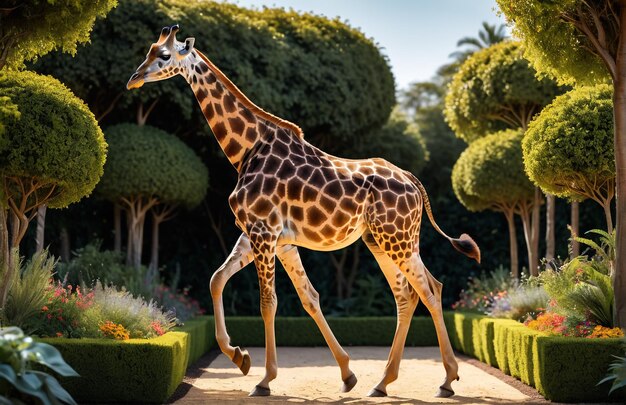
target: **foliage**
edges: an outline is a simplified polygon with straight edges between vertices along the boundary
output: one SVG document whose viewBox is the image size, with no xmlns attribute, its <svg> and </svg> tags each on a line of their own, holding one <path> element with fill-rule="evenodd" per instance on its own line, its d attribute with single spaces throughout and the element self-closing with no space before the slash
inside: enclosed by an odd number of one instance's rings
<svg viewBox="0 0 626 405">
<path fill-rule="evenodd" d="M 121 124 L 106 129 L 106 138 L 109 145 L 109 153 L 104 174 L 97 188 L 98 193 L 111 201 L 117 201 L 121 198 L 138 195 L 157 197 L 161 203 L 178 204 L 188 207 L 193 207 L 199 204 L 205 196 L 208 183 L 208 171 L 194 152 L 176 137 L 154 127 L 129 124 Z"/>
<path fill-rule="evenodd" d="M 5 125 L 2 123 L 9 119 L 19 119 L 20 114 L 17 105 L 11 102 L 11 99 L 7 96 L 0 96 L 0 136 L 4 133 L 5 129 Z M 3 81 L 2 73 L 0 73 L 0 82 Z M 0 139 L 0 148 L 3 140 Z"/>
<path fill-rule="evenodd" d="M 339 20 L 278 9 L 250 10 L 222 2 L 190 2 L 182 0 L 123 0 L 109 16 L 95 25 L 90 45 L 80 49 L 74 61 L 63 55 L 53 55 L 37 68 L 53 74 L 66 82 L 101 115 L 118 95 L 139 61 L 143 59 L 149 44 L 155 40 L 163 26 L 178 22 L 186 35 L 196 37 L 195 47 L 204 53 L 219 67 L 255 102 L 272 113 L 299 124 L 311 138 L 323 136 L 358 139 L 358 135 L 383 126 L 395 102 L 393 78 L 386 59 L 375 44 L 362 33 Z M 181 112 L 186 126 L 193 110 L 194 123 L 186 130 L 191 133 L 207 133 L 207 127 L 184 80 L 170 80 L 158 85 L 148 86 L 140 92 L 124 92 L 119 107 L 160 98 L 154 115 L 164 117 L 159 122 L 171 130 L 182 127 L 178 117 Z M 133 111 L 118 110 L 127 120 L 134 118 Z"/>
<path fill-rule="evenodd" d="M 534 187 L 525 174 L 523 168 L 521 142 L 524 133 L 519 130 L 509 130 L 487 136 L 474 142 L 462 153 L 453 169 L 452 176 L 452 183 L 454 191 L 457 197 L 465 207 L 472 211 L 479 211 L 485 209 L 490 209 L 501 211 L 503 206 L 514 206 L 517 202 L 533 200 L 534 194 Z"/>
<path fill-rule="evenodd" d="M 613 7 L 603 2 L 587 2 L 580 0 L 554 1 L 526 0 L 497 0 L 498 5 L 508 22 L 513 24 L 513 34 L 523 41 L 525 49 L 525 55 L 532 63 L 539 73 L 557 78 L 560 82 L 568 84 L 596 84 L 606 82 L 608 75 L 607 69 L 592 43 L 578 28 L 582 23 L 594 26 L 591 11 L 599 12 L 606 24 L 602 24 L 609 53 L 615 55 L 619 33 L 619 24 L 613 23 L 615 17 Z"/>
<path fill-rule="evenodd" d="M 12 264 L 17 268 L 13 271 L 15 275 L 12 281 L 5 307 L 2 310 L 2 324 L 7 325 L 17 326 L 29 334 L 35 333 L 40 327 L 40 321 L 39 316 L 41 309 L 46 303 L 46 296 L 44 292 L 49 285 L 52 277 L 56 261 L 53 257 L 49 256 L 47 250 L 36 253 L 25 265 L 21 259 Z"/>
<path fill-rule="evenodd" d="M 0 69 L 6 64 L 13 68 L 22 68 L 24 61 L 34 60 L 54 50 L 59 48 L 66 52 L 75 53 L 77 44 L 89 41 L 89 34 L 97 17 L 104 17 L 110 9 L 116 5 L 117 0 L 101 0 L 85 2 L 78 2 L 74 0 L 32 1 L 11 0 L 3 2 L 0 17 Z"/>
<path fill-rule="evenodd" d="M 5 178 L 12 177 L 31 179 L 41 187 L 52 186 L 53 190 L 44 189 L 36 199 L 39 204 L 44 203 L 53 208 L 61 208 L 79 200 L 86 195 L 90 194 L 102 175 L 105 158 L 106 146 L 103 135 L 88 107 L 62 84 L 52 77 L 39 75 L 31 72 L 9 72 L 0 82 L 0 96 L 9 97 L 21 112 L 19 118 L 5 120 L 6 131 L 0 144 L 0 175 Z M 19 189 L 10 188 L 0 191 L 6 205 L 6 198 L 21 198 Z M 47 192 L 51 192 L 49 198 L 45 198 Z"/>
<path fill-rule="evenodd" d="M 487 312 L 488 316 L 503 318 L 509 318 L 519 321 L 523 321 L 529 318 L 533 319 L 546 309 L 549 299 L 549 297 L 543 287 L 532 287 L 522 283 L 519 287 L 506 291 L 506 294 L 497 295 L 494 299 L 493 304 Z"/>
<path fill-rule="evenodd" d="M 0 387 L 0 400 L 3 404 L 22 403 L 32 403 L 39 401 L 44 404 L 52 404 L 60 401 L 70 404 L 77 404 L 71 396 L 52 375 L 40 370 L 45 367 L 64 377 L 74 377 L 78 376 L 75 370 L 65 362 L 58 350 L 52 346 L 42 342 L 34 342 L 32 338 L 25 336 L 21 329 L 14 327 L 0 328 L 0 379 L 4 382 Z"/>
<path fill-rule="evenodd" d="M 154 298 L 164 309 L 174 314 L 179 322 L 183 322 L 205 313 L 205 312 L 200 306 L 198 301 L 189 296 L 189 288 L 184 288 L 180 291 L 161 284 L 156 288 L 156 292 Z"/>
<path fill-rule="evenodd" d="M 586 232 L 586 234 L 592 233 L 600 235 L 600 244 L 588 238 L 577 236 L 574 239 L 579 242 L 590 247 L 594 250 L 594 260 L 597 262 L 602 262 L 610 264 L 613 263 L 616 257 L 616 236 L 615 231 L 611 234 L 610 234 L 603 230 L 599 229 L 593 229 Z"/>
<path fill-rule="evenodd" d="M 518 42 L 505 41 L 475 53 L 466 60 L 452 79 L 446 97 L 446 118 L 450 126 L 459 137 L 469 143 L 490 133 L 509 128 L 525 128 L 530 119 L 544 106 L 550 103 L 554 96 L 562 91 L 555 82 L 546 78 L 537 79 L 535 71 L 523 57 L 523 51 Z"/>
<path fill-rule="evenodd" d="M 568 197 L 579 200 L 584 198 L 601 199 L 614 188 L 615 162 L 613 140 L 613 91 L 610 85 L 598 85 L 594 87 L 579 87 L 554 99 L 531 123 L 522 142 L 525 169 L 530 179 L 545 192 L 562 197 Z"/>
<path fill-rule="evenodd" d="M 48 285 L 43 292 L 38 292 L 46 298 L 46 303 L 40 308 L 39 313 L 40 320 L 39 327 L 35 332 L 38 336 L 47 337 L 55 337 L 78 338 L 85 336 L 85 330 L 83 318 L 83 312 L 93 304 L 94 293 L 89 290 L 82 291 L 80 286 L 64 285 L 59 282 L 55 282 Z"/>
<path fill-rule="evenodd" d="M 610 393 L 620 388 L 626 387 L 626 357 L 614 356 L 617 359 L 609 366 L 608 375 L 598 383 L 598 385 L 602 384 L 606 382 L 613 381 L 611 386 Z M 626 338 L 624 341 L 626 348 Z"/>
<path fill-rule="evenodd" d="M 175 326 L 176 320 L 175 316 L 170 312 L 165 313 L 158 307 L 154 301 L 146 302 L 140 297 L 134 297 L 127 291 L 119 291 L 115 288 L 101 285 L 97 285 L 94 289 L 92 304 L 84 311 L 81 317 L 81 326 L 84 330 L 84 337 L 108 337 L 100 328 L 104 323 L 109 322 L 118 325 L 122 325 L 128 332 L 130 338 L 151 338 L 170 330 Z"/>
<path fill-rule="evenodd" d="M 123 264 L 123 258 L 121 253 L 113 251 L 101 251 L 101 241 L 96 241 L 76 250 L 74 253 L 75 257 L 70 261 L 66 263 L 58 263 L 57 268 L 57 278 L 65 284 L 74 285 L 78 285 L 89 288 L 94 286 L 98 281 L 105 285 L 124 286 L 135 295 L 141 293 L 140 283 L 141 281 L 137 275 L 137 271 L 132 267 Z"/>
<path fill-rule="evenodd" d="M 486 313 L 490 311 L 495 301 L 500 299 L 507 294 L 507 291 L 514 289 L 517 285 L 517 280 L 513 279 L 504 267 L 500 266 L 490 274 L 481 273 L 480 277 L 471 277 L 468 282 L 467 288 L 462 291 L 459 300 L 451 308 L 458 310 Z"/>
<path fill-rule="evenodd" d="M 479 32 L 477 37 L 463 37 L 457 41 L 457 47 L 465 47 L 465 49 L 452 53 L 450 56 L 460 61 L 464 61 L 468 57 L 477 51 L 483 49 L 500 42 L 504 41 L 507 37 L 504 24 L 497 25 L 495 24 L 492 25 L 484 21 L 482 24 L 482 28 Z"/>
</svg>

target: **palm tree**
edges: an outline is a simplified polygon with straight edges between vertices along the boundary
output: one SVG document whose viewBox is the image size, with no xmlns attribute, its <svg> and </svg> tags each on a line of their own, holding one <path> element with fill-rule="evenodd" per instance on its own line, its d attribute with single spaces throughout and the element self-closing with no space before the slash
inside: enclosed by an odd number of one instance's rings
<svg viewBox="0 0 626 405">
<path fill-rule="evenodd" d="M 482 28 L 478 34 L 478 38 L 474 37 L 465 37 L 460 39 L 457 43 L 457 47 L 467 47 L 464 49 L 459 51 L 453 52 L 450 56 L 454 58 L 459 62 L 463 61 L 473 53 L 481 49 L 486 48 L 502 41 L 508 38 L 505 25 L 503 24 L 497 25 L 495 24 L 491 25 L 486 22 L 482 22 Z"/>
</svg>

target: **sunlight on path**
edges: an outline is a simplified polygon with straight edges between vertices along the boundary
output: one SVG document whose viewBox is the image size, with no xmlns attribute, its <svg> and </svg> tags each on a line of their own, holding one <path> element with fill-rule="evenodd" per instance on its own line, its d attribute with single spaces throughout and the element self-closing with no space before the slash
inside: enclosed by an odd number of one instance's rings
<svg viewBox="0 0 626 405">
<path fill-rule="evenodd" d="M 361 404 L 389 403 L 396 404 L 440 403 L 461 404 L 510 403 L 529 402 L 530 398 L 506 383 L 463 361 L 459 362 L 461 380 L 453 384 L 457 395 L 448 399 L 435 398 L 434 394 L 445 376 L 437 347 L 406 348 L 401 366 L 399 379 L 388 387 L 389 398 L 366 398 L 367 394 L 382 376 L 388 352 L 387 347 L 345 347 L 351 357 L 351 367 L 359 380 L 352 392 L 344 394 L 339 392 L 341 385 L 339 370 L 327 348 L 304 348 L 278 347 L 279 370 L 277 379 L 271 383 L 273 397 L 263 398 L 248 398 L 247 394 L 261 379 L 264 374 L 264 348 L 249 348 L 253 364 L 248 375 L 244 375 L 221 353 L 195 382 L 193 387 L 177 404 L 225 403 L 232 404 L 326 403 Z"/>
</svg>

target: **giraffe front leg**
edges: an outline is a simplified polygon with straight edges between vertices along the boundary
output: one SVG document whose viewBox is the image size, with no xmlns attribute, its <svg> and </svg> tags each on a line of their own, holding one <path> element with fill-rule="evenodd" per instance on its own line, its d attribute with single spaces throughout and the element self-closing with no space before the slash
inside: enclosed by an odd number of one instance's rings
<svg viewBox="0 0 626 405">
<path fill-rule="evenodd" d="M 214 307 L 215 329 L 216 339 L 221 350 L 241 370 L 244 375 L 247 375 L 251 365 L 251 360 L 248 351 L 240 348 L 231 346 L 225 323 L 222 293 L 225 285 L 231 277 L 251 262 L 253 256 L 248 237 L 244 234 L 242 234 L 228 257 L 219 269 L 211 276 L 210 287 Z"/>
<path fill-rule="evenodd" d="M 255 387 L 249 395 L 252 396 L 269 396 L 271 392 L 268 384 L 277 377 L 277 356 L 275 334 L 275 317 L 277 306 L 277 299 L 275 289 L 275 256 L 277 236 L 265 231 L 265 225 L 253 227 L 250 234 L 253 255 L 259 280 L 260 294 L 260 305 L 261 313 L 264 324 L 266 357 L 265 362 L 266 374 L 259 384 Z M 255 233 L 255 228 L 259 229 Z"/>
<path fill-rule="evenodd" d="M 349 357 L 337 340 L 323 315 L 319 302 L 319 295 L 311 283 L 307 276 L 301 261 L 297 248 L 291 245 L 278 247 L 277 252 L 278 257 L 289 276 L 296 290 L 304 308 L 313 319 L 321 332 L 324 338 L 341 370 L 341 378 L 344 383 L 341 390 L 343 392 L 350 392 L 357 382 L 357 379 L 354 373 L 349 369 Z"/>
</svg>

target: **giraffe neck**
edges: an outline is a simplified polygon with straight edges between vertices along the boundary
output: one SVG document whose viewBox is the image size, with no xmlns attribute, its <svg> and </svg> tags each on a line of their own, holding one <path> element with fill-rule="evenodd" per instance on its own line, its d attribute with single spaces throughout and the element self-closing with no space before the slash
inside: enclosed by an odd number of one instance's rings
<svg viewBox="0 0 626 405">
<path fill-rule="evenodd" d="M 298 126 L 264 111 L 249 100 L 208 58 L 195 49 L 192 54 L 186 59 L 181 72 L 192 88 L 207 121 L 220 146 L 228 159 L 238 172 L 241 168 L 244 158 L 257 142 L 278 128 L 287 129 L 293 136 L 302 137 L 302 131 Z"/>
</svg>

